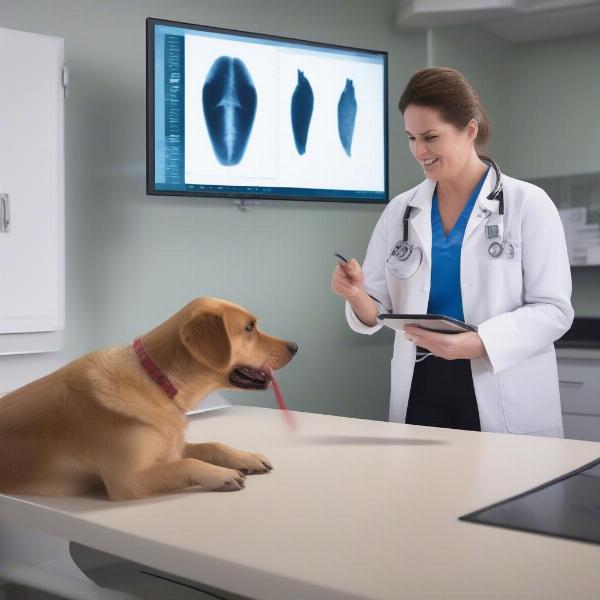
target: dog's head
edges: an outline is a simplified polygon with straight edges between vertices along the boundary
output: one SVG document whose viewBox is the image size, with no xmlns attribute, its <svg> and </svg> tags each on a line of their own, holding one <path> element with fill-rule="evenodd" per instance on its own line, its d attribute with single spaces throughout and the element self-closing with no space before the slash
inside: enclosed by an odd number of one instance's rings
<svg viewBox="0 0 600 600">
<path fill-rule="evenodd" d="M 260 331 L 257 322 L 257 318 L 241 307 L 230 302 L 214 298 L 200 298 L 193 301 L 186 307 L 179 331 L 180 340 L 192 357 L 206 369 L 210 370 L 222 387 L 259 390 L 268 389 L 273 376 L 272 372 L 287 365 L 299 349 L 295 343 L 271 336 Z"/>
</svg>

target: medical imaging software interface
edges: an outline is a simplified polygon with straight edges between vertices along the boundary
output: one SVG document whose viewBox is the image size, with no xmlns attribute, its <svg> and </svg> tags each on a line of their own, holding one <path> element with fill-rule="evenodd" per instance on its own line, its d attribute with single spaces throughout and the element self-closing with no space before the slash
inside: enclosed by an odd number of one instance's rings
<svg viewBox="0 0 600 600">
<path fill-rule="evenodd" d="M 386 55 L 382 53 L 307 44 L 290 40 L 276 39 L 156 23 L 153 29 L 154 53 L 154 141 L 154 190 L 158 192 L 306 197 L 376 201 L 387 201 L 386 143 Z"/>
</svg>

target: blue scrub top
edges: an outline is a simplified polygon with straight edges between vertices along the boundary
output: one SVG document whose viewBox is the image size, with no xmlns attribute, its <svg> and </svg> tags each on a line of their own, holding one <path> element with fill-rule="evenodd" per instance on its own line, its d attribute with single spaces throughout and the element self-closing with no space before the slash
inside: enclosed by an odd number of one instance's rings
<svg viewBox="0 0 600 600">
<path fill-rule="evenodd" d="M 460 216 L 447 237 L 444 233 L 439 211 L 437 189 L 437 185 L 432 200 L 431 222 L 432 230 L 432 262 L 430 292 L 427 314 L 436 314 L 448 316 L 464 321 L 460 280 L 460 263 L 462 243 L 467 223 L 484 182 L 487 175 L 487 170 L 472 193 Z"/>
</svg>

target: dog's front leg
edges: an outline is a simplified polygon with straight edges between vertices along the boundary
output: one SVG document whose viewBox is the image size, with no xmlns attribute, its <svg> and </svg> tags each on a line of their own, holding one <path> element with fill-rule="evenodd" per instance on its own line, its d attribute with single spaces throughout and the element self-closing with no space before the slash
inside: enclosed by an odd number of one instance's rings
<svg viewBox="0 0 600 600">
<path fill-rule="evenodd" d="M 223 491 L 231 491 L 238 490 L 244 487 L 245 475 L 237 470 L 226 468 L 191 458 L 186 458 L 173 462 L 156 464 L 133 473 L 114 473 L 104 479 L 109 498 L 113 500 L 125 500 L 141 498 L 158 493 L 180 490 L 193 486 L 200 486 L 208 490 Z"/>
<path fill-rule="evenodd" d="M 193 458 L 220 466 L 241 471 L 247 474 L 268 472 L 273 468 L 269 460 L 263 455 L 259 453 L 251 453 L 236 449 L 221 443 L 204 443 L 200 444 L 185 444 L 184 457 Z"/>
</svg>

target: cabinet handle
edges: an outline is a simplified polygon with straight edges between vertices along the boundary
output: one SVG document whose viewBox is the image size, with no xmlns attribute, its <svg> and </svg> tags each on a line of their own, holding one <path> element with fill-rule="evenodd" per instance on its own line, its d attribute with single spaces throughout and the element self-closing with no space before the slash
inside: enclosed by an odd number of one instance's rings
<svg viewBox="0 0 600 600">
<path fill-rule="evenodd" d="M 9 194 L 3 193 L 0 196 L 0 232 L 8 233 L 10 230 L 10 213 Z"/>
<path fill-rule="evenodd" d="M 584 382 L 580 381 L 564 380 L 559 380 L 559 385 L 564 385 L 568 386 L 579 387 L 584 385 Z"/>
</svg>

